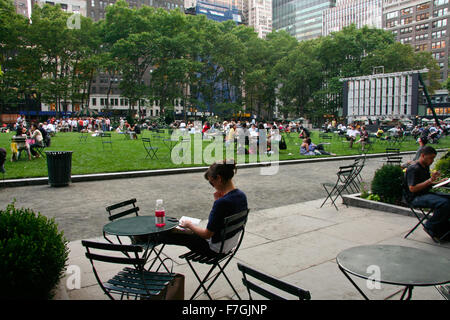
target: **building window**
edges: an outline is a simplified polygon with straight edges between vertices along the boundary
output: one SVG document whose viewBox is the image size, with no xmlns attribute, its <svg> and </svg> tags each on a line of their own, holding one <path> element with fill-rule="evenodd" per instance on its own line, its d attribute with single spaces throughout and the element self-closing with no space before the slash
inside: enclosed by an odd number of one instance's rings
<svg viewBox="0 0 450 320">
<path fill-rule="evenodd" d="M 438 17 L 442 16 L 447 15 L 448 11 L 448 8 L 444 8 L 437 10 L 433 11 L 433 17 Z"/>
<path fill-rule="evenodd" d="M 429 3 L 422 3 L 424 4 L 420 4 L 416 6 L 416 10 L 419 11 L 427 9 L 431 6 L 430 5 Z"/>
<path fill-rule="evenodd" d="M 72 12 L 76 13 L 80 13 L 80 6 L 74 5 L 72 5 Z"/>
<path fill-rule="evenodd" d="M 431 36 L 432 39 L 436 39 L 441 38 L 446 36 L 446 31 L 445 29 L 443 30 L 437 31 L 432 33 Z"/>
<path fill-rule="evenodd" d="M 96 106 L 96 98 L 92 98 L 92 105 L 95 106 Z"/>
<path fill-rule="evenodd" d="M 416 31 L 418 31 L 427 30 L 429 26 L 429 23 L 423 23 L 425 24 L 416 25 Z"/>
<path fill-rule="evenodd" d="M 427 40 L 428 38 L 428 33 L 424 33 L 426 34 L 416 35 L 415 39 L 416 41 L 420 41 Z"/>
<path fill-rule="evenodd" d="M 439 6 L 443 5 L 448 4 L 448 0 L 434 0 L 434 6 L 437 7 L 435 6 Z"/>
<path fill-rule="evenodd" d="M 398 11 L 394 11 L 394 12 L 387 13 L 386 15 L 386 19 L 391 19 L 397 17 L 398 17 Z"/>
<path fill-rule="evenodd" d="M 443 51 L 441 52 L 432 53 L 433 58 L 435 58 L 437 60 L 445 58 L 445 52 Z"/>
<path fill-rule="evenodd" d="M 400 43 L 404 44 L 411 43 L 412 39 L 412 37 L 406 37 L 408 38 L 404 38 L 400 39 Z"/>
<path fill-rule="evenodd" d="M 105 99 L 104 98 L 100 98 L 100 105 L 103 106 L 105 105 Z"/>
<path fill-rule="evenodd" d="M 415 51 L 427 51 L 428 49 L 428 45 L 426 44 L 422 44 L 420 45 L 416 45 L 415 47 Z"/>
<path fill-rule="evenodd" d="M 447 19 L 443 19 L 441 20 L 433 21 L 432 23 L 432 27 L 435 28 L 443 27 L 447 25 Z"/>
<path fill-rule="evenodd" d="M 91 0 L 91 7 L 95 7 L 95 0 Z"/>
<path fill-rule="evenodd" d="M 408 24 L 413 22 L 413 17 L 409 17 L 401 19 L 401 25 L 403 25 Z"/>
<path fill-rule="evenodd" d="M 428 12 L 427 12 L 416 16 L 416 20 L 419 21 L 428 19 L 430 17 L 430 13 Z"/>
<path fill-rule="evenodd" d="M 445 48 L 446 46 L 445 40 L 440 41 L 434 42 L 432 44 L 432 49 L 436 49 Z"/>
<path fill-rule="evenodd" d="M 404 15 L 409 14 L 413 12 L 413 7 L 409 7 L 409 8 L 402 9 L 401 11 L 401 15 Z"/>
<path fill-rule="evenodd" d="M 412 27 L 406 27 L 408 28 L 404 28 L 400 29 L 400 34 L 402 34 L 411 33 L 413 29 Z"/>
</svg>

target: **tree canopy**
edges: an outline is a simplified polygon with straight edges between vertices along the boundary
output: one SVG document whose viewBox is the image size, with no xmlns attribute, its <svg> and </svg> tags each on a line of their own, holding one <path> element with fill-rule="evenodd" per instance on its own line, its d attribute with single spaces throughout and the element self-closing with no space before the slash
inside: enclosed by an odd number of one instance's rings
<svg viewBox="0 0 450 320">
<path fill-rule="evenodd" d="M 427 76 L 432 89 L 438 88 L 437 78 L 439 68 L 429 52 L 414 52 L 411 46 L 395 42 L 391 32 L 368 27 L 358 29 L 353 25 L 326 37 L 300 42 L 284 31 L 273 32 L 264 39 L 259 39 L 252 28 L 229 21 L 221 23 L 206 19 L 204 15 L 186 15 L 177 9 L 169 11 L 146 6 L 131 9 L 126 1 L 121 0 L 106 8 L 106 18 L 97 22 L 81 16 L 79 28 L 71 28 L 67 21 L 72 15 L 61 10 L 59 6 L 36 6 L 30 21 L 15 13 L 11 0 L 0 0 L 0 64 L 3 75 L 0 79 L 0 107 L 13 107 L 17 100 L 26 96 L 34 96 L 42 102 L 55 105 L 57 111 L 65 111 L 68 104 L 88 105 L 92 79 L 101 72 L 111 78 L 119 78 L 121 94 L 130 101 L 130 109 L 143 107 L 141 101 L 159 101 L 162 110 L 171 113 L 176 98 L 182 100 L 184 108 L 207 109 L 228 116 L 240 111 L 272 118 L 276 104 L 281 115 L 320 119 L 325 114 L 337 114 L 342 104 L 340 98 L 342 87 L 339 78 L 371 74 L 374 66 L 383 66 L 386 73 L 426 68 L 430 70 Z"/>
</svg>

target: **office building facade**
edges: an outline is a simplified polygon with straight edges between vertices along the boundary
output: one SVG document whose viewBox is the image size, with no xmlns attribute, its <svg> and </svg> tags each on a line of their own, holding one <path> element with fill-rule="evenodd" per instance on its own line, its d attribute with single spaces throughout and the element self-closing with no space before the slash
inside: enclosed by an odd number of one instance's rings
<svg viewBox="0 0 450 320">
<path fill-rule="evenodd" d="M 267 34 L 272 33 L 272 0 L 248 0 L 246 6 L 244 10 L 246 17 L 245 22 L 250 26 L 252 26 L 260 38 L 265 38 Z"/>
<path fill-rule="evenodd" d="M 335 6 L 337 0 L 273 0 L 273 30 L 285 30 L 299 41 L 312 39 L 322 36 L 322 27 L 323 11 Z"/>
<path fill-rule="evenodd" d="M 421 0 L 408 0 L 404 1 L 396 0 L 384 0 L 383 17 L 383 27 L 393 33 L 397 41 L 402 43 L 411 45 L 416 52 L 425 51 L 429 51 L 437 61 L 440 68 L 440 77 L 441 81 L 447 79 L 448 75 L 449 39 L 449 0 L 431 0 L 427 1 Z"/>
<path fill-rule="evenodd" d="M 381 29 L 383 27 L 382 22 L 382 14 L 383 0 L 338 0 L 335 7 L 327 9 L 323 11 L 323 20 L 322 35 L 326 36 L 333 32 L 337 32 L 354 23 L 358 29 L 366 25 L 372 27 Z"/>
</svg>

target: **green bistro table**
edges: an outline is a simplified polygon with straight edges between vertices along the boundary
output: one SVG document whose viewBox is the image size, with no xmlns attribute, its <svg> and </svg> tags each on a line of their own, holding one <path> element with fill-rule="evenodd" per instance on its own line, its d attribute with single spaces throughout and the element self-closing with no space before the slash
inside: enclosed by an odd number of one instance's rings
<svg viewBox="0 0 450 320">
<path fill-rule="evenodd" d="M 143 256 L 147 261 L 153 252 L 157 255 L 148 269 L 150 270 L 158 259 L 161 263 L 157 270 L 157 272 L 162 264 L 166 270 L 170 273 L 169 269 L 165 265 L 161 259 L 160 256 L 165 245 L 162 245 L 161 249 L 156 250 L 157 245 L 161 244 L 158 240 L 158 234 L 169 231 L 176 227 L 178 224 L 178 219 L 173 217 L 165 217 L 165 226 L 161 227 L 157 227 L 155 224 L 155 216 L 136 216 L 132 217 L 118 219 L 107 224 L 103 228 L 103 233 L 120 237 L 121 236 L 127 236 L 132 238 L 138 236 L 148 236 L 152 235 L 154 237 L 148 237 L 147 243 L 135 243 L 146 248 L 145 252 Z"/>
<path fill-rule="evenodd" d="M 163 227 L 157 227 L 155 224 L 155 216 L 136 216 L 134 217 L 118 219 L 105 225 L 103 229 L 104 232 L 111 235 L 122 236 L 135 236 L 152 235 L 171 230 L 178 225 L 178 219 L 171 217 L 166 217 L 165 221 L 166 225 Z"/>
<path fill-rule="evenodd" d="M 408 292 L 406 300 L 410 300 L 412 295 L 413 286 L 433 286 L 450 283 L 450 260 L 448 256 L 442 256 L 426 251 L 409 247 L 390 245 L 367 245 L 355 247 L 345 250 L 338 255 L 336 259 L 338 265 L 340 269 L 347 278 L 367 301 L 369 299 L 348 275 L 351 274 L 360 278 L 367 279 L 386 284 L 405 286 L 401 299 L 402 301 Z M 373 273 L 376 267 L 379 271 L 378 274 Z"/>
</svg>

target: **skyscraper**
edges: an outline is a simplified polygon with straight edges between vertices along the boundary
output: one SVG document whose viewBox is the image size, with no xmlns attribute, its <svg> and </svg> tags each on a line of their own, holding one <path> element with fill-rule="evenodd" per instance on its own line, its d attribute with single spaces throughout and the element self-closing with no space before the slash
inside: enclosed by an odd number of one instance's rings
<svg viewBox="0 0 450 320">
<path fill-rule="evenodd" d="M 322 35 L 326 36 L 332 32 L 336 32 L 342 30 L 342 28 L 350 25 L 351 24 L 355 24 L 358 29 L 366 25 L 381 29 L 382 27 L 382 0 L 338 0 L 335 7 L 327 9 L 323 11 L 323 24 Z"/>
<path fill-rule="evenodd" d="M 244 10 L 246 18 L 248 25 L 253 27 L 258 34 L 259 38 L 264 38 L 268 33 L 272 32 L 272 0 L 247 0 L 246 5 Z"/>
<path fill-rule="evenodd" d="M 273 0 L 273 30 L 285 30 L 299 41 L 316 38 L 322 35 L 322 12 L 327 9 L 335 6 L 337 0 Z"/>
<path fill-rule="evenodd" d="M 440 75 L 442 81 L 448 78 L 448 47 L 450 31 L 448 22 L 449 12 L 449 0 L 430 0 L 426 1 L 410 0 L 384 0 L 383 9 L 383 28 L 392 32 L 398 42 L 411 45 L 416 52 L 423 51 L 429 51 L 437 61 L 441 70 Z"/>
</svg>

